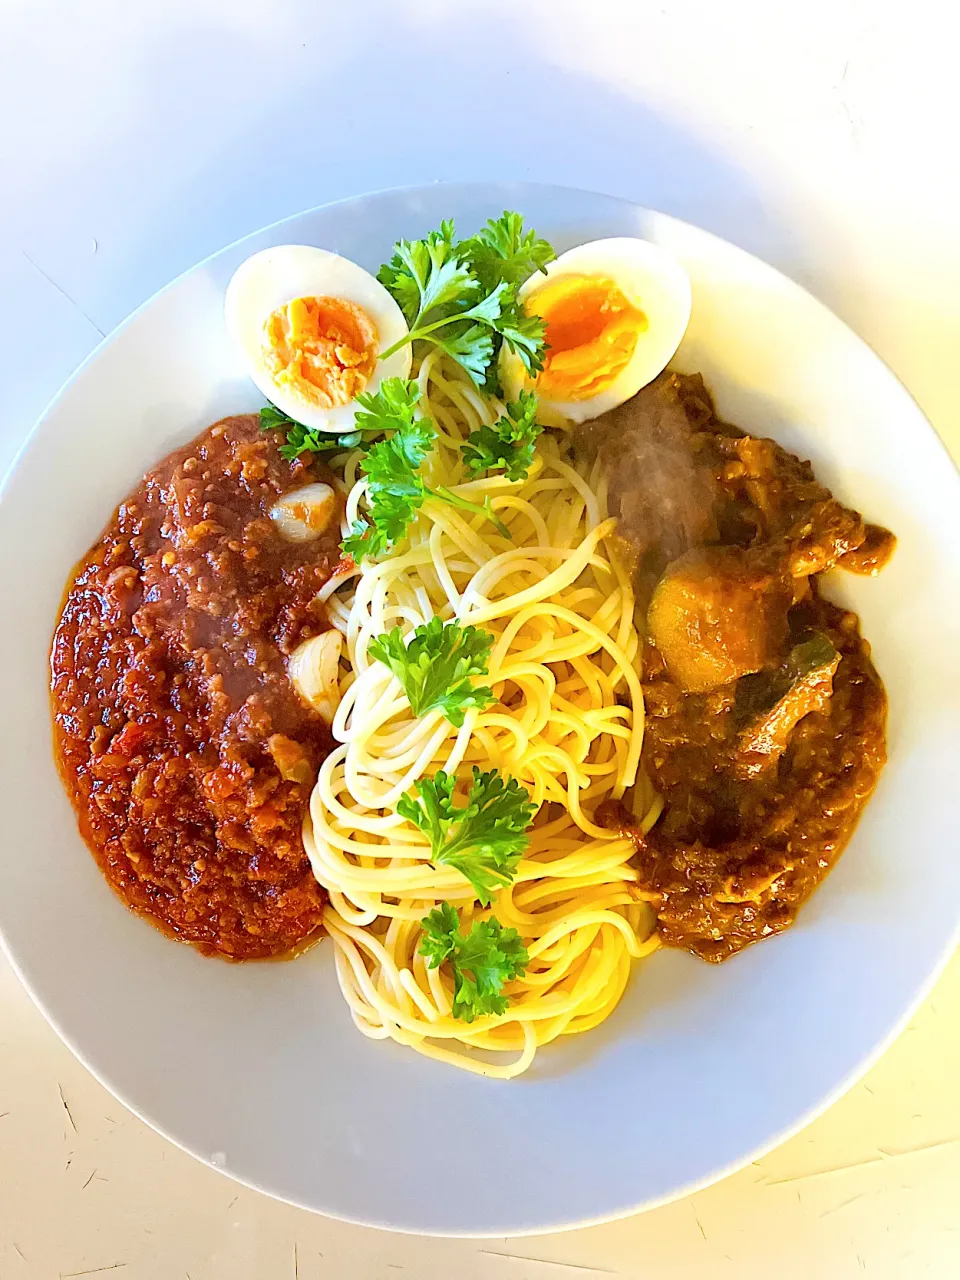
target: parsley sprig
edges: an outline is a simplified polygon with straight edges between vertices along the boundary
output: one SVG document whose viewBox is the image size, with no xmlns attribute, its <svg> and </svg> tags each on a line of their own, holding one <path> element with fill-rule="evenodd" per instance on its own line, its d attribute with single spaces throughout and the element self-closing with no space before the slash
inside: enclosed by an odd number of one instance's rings
<svg viewBox="0 0 960 1280">
<path fill-rule="evenodd" d="M 536 422 L 538 403 L 535 393 L 521 390 L 518 400 L 506 405 L 506 412 L 491 426 L 485 424 L 470 434 L 466 443 L 461 446 L 461 455 L 468 468 L 475 473 L 487 470 L 502 470 L 510 480 L 516 481 L 525 479 L 534 460 L 535 442 L 543 428 Z"/>
<path fill-rule="evenodd" d="M 529 963 L 529 955 L 517 931 L 512 928 L 504 928 L 495 917 L 474 922 L 466 936 L 461 930 L 459 914 L 450 903 L 444 902 L 423 918 L 420 953 L 426 957 L 429 968 L 435 969 L 447 961 L 452 968 L 454 980 L 453 1016 L 470 1024 L 479 1016 L 504 1014 L 510 1001 L 502 992 L 505 983 L 523 974 Z"/>
<path fill-rule="evenodd" d="M 531 374 L 543 368 L 544 326 L 540 316 L 525 314 L 517 299 L 518 288 L 530 275 L 555 257 L 552 247 L 532 231 L 525 231 L 520 215 L 506 210 L 500 219 L 491 220 L 475 236 L 457 243 L 452 219 L 420 241 L 399 241 L 390 260 L 377 275 L 399 304 L 409 325 L 409 332 L 380 356 L 384 360 L 408 342 L 425 341 L 439 348 L 462 367 L 479 388 L 491 382 L 495 358 L 504 343 L 516 354 Z"/>
<path fill-rule="evenodd" d="M 505 281 L 512 286 L 519 286 L 537 271 L 542 271 L 556 256 L 552 245 L 533 230 L 525 230 L 522 215 L 506 210 L 498 220 L 490 219 L 477 235 L 462 243 L 461 252 L 470 262 L 481 281 L 486 287 L 492 287 L 496 282 Z"/>
<path fill-rule="evenodd" d="M 493 512 L 489 497 L 481 504 L 471 502 L 444 486 L 428 489 L 419 473 L 419 468 L 433 447 L 438 431 L 430 418 L 416 416 L 421 392 L 416 383 L 398 378 L 385 379 L 377 392 L 358 395 L 356 421 L 359 430 L 390 433 L 388 437 L 373 444 L 359 466 L 367 478 L 366 498 L 369 517 L 356 521 L 343 543 L 343 550 L 358 562 L 365 556 L 378 557 L 401 540 L 425 500 L 432 497 L 491 521 L 502 535 L 509 538 L 509 531 Z"/>
<path fill-rule="evenodd" d="M 496 700 L 490 687 L 472 685 L 473 678 L 486 675 L 493 638 L 490 633 L 471 626 L 463 627 L 454 622 L 444 623 L 435 616 L 416 629 L 409 643 L 405 643 L 402 629 L 398 626 L 371 641 L 368 647 L 370 656 L 386 665 L 400 683 L 409 702 L 413 715 L 419 717 L 438 708 L 455 727 L 462 727 L 467 709 L 474 707 L 482 709 Z"/>
<path fill-rule="evenodd" d="M 475 766 L 472 781 L 465 805 L 455 805 L 452 797 L 457 778 L 441 770 L 431 778 L 422 778 L 416 783 L 419 801 L 407 795 L 400 798 L 396 811 L 427 835 L 430 841 L 432 863 L 437 866 L 451 866 L 460 871 L 471 884 L 480 902 L 488 906 L 495 892 L 513 879 L 521 855 L 529 843 L 528 827 L 536 810 L 527 791 L 513 777 L 506 779 L 495 769 L 485 773 Z"/>
<path fill-rule="evenodd" d="M 267 405 L 260 410 L 260 429 L 264 431 L 271 430 L 281 430 L 286 432 L 286 443 L 279 446 L 279 454 L 288 461 L 292 462 L 305 453 L 341 452 L 359 448 L 369 448 L 372 442 L 363 440 L 362 430 L 358 428 L 346 433 L 335 435 L 309 428 L 291 418 L 275 406 Z"/>
</svg>

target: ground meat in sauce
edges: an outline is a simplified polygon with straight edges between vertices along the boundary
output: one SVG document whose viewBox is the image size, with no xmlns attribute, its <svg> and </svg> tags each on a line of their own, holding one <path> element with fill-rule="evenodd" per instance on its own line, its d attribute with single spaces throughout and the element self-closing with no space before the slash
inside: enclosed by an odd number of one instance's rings
<svg viewBox="0 0 960 1280">
<path fill-rule="evenodd" d="M 314 541 L 297 543 L 282 540 L 268 513 L 278 496 L 312 482 L 331 480 L 322 465 L 280 458 L 276 433 L 261 434 L 257 416 L 226 417 L 159 464 L 121 505 L 103 535 L 74 572 L 53 641 L 51 663 L 57 761 L 86 839 L 110 883 L 130 907 L 204 952 L 238 960 L 287 954 L 319 930 L 325 896 L 312 875 L 301 841 L 301 824 L 317 767 L 332 745 L 326 724 L 298 696 L 287 676 L 286 659 L 297 644 L 328 627 L 316 594 L 339 564 L 339 521 Z"/>
<path fill-rule="evenodd" d="M 893 551 L 894 537 L 836 500 L 815 478 L 811 467 L 770 440 L 752 437 L 719 419 L 701 378 L 666 373 L 624 406 L 580 429 L 578 447 L 591 461 L 599 457 L 609 481 L 622 555 L 635 575 L 641 629 L 650 626 L 643 655 L 646 722 L 642 759 L 646 774 L 664 799 L 664 814 L 645 837 L 622 807 L 610 806 L 600 819 L 635 834 L 640 886 L 654 901 L 661 940 L 715 962 L 785 928 L 839 856 L 877 782 L 885 757 L 886 697 L 855 616 L 823 599 L 815 575 L 835 565 L 859 573 L 877 573 Z M 763 618 L 756 607 L 746 624 L 754 633 L 734 636 L 723 606 L 739 586 L 756 600 L 766 590 L 784 612 L 765 639 L 755 633 Z M 674 628 L 661 624 L 675 611 Z"/>
</svg>

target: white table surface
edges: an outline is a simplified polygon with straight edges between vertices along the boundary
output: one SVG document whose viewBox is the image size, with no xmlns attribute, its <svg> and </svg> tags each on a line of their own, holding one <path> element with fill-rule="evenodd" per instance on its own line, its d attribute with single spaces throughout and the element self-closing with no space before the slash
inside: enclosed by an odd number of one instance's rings
<svg viewBox="0 0 960 1280">
<path fill-rule="evenodd" d="M 113 326 L 167 280 L 235 237 L 309 206 L 380 186 L 481 177 L 538 179 L 611 191 L 691 220 L 763 256 L 825 300 L 891 363 L 960 458 L 957 370 L 960 347 L 960 182 L 955 154 L 960 88 L 944 0 L 811 0 L 790 7 L 771 0 L 290 0 L 0 0 L 0 473 L 59 383 Z M 0 960 L 0 1279 L 47 1280 L 87 1275 L 145 1280 L 313 1280 L 318 1277 L 515 1280 L 612 1276 L 759 1279 L 956 1277 L 960 1272 L 960 961 L 954 960 L 907 1031 L 863 1081 L 825 1115 L 770 1156 L 699 1195 L 616 1225 L 536 1239 L 485 1242 L 424 1240 L 344 1226 L 268 1200 L 199 1165 L 132 1118 L 71 1058 Z M 636 1101 L 656 1143 L 656 1102 Z"/>
</svg>

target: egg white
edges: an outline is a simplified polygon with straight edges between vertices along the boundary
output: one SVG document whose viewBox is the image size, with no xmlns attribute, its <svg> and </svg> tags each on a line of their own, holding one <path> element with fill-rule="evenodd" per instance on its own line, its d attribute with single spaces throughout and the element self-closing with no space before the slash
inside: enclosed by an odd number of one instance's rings
<svg viewBox="0 0 960 1280">
<path fill-rule="evenodd" d="M 547 265 L 545 274 L 537 271 L 518 291 L 521 304 L 550 279 L 563 275 L 603 276 L 612 280 L 631 304 L 646 315 L 649 327 L 638 335 L 637 345 L 628 363 L 606 388 L 589 398 L 573 401 L 540 399 L 540 420 L 549 426 L 587 421 L 622 404 L 664 370 L 679 346 L 691 316 L 691 285 L 685 270 L 666 252 L 652 243 L 637 238 L 619 237 L 589 242 L 569 250 Z M 500 359 L 500 376 L 507 397 L 514 400 L 521 389 L 535 389 L 535 380 L 527 373 L 518 357 L 504 346 Z"/>
<path fill-rule="evenodd" d="M 238 348 L 250 377 L 264 396 L 293 419 L 313 429 L 332 432 L 345 432 L 352 427 L 356 410 L 355 401 L 329 409 L 313 404 L 275 382 L 263 359 L 263 324 L 273 311 L 298 297 L 329 296 L 341 298 L 363 307 L 377 327 L 379 350 L 386 350 L 408 333 L 408 326 L 396 301 L 376 278 L 351 260 L 321 248 L 299 245 L 285 245 L 261 251 L 242 263 L 231 280 L 225 295 L 225 316 L 228 332 Z M 412 357 L 409 343 L 384 361 L 379 361 L 365 390 L 375 394 L 383 380 L 395 376 L 408 378 Z"/>
</svg>

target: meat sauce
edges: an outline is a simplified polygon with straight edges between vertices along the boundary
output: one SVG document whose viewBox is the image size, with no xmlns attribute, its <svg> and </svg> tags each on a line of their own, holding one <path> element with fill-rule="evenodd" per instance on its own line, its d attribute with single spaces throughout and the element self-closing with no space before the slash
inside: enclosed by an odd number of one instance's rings
<svg viewBox="0 0 960 1280">
<path fill-rule="evenodd" d="M 300 642 L 328 628 L 317 594 L 340 562 L 338 520 L 309 543 L 282 539 L 268 512 L 280 495 L 330 477 L 319 464 L 281 458 L 275 433 L 261 434 L 257 416 L 226 417 L 156 466 L 126 499 L 70 581 L 50 653 L 56 758 L 85 839 L 109 882 L 129 907 L 204 952 L 236 960 L 281 956 L 299 948 L 319 930 L 325 895 L 312 875 L 301 841 L 301 825 L 317 768 L 332 745 L 326 723 L 297 694 L 287 675 L 287 657 Z"/>
<path fill-rule="evenodd" d="M 621 805 L 600 817 L 635 836 L 640 888 L 652 896 L 662 940 L 716 962 L 786 927 L 844 849 L 885 761 L 886 697 L 855 615 L 822 597 L 816 575 L 834 566 L 870 575 L 880 570 L 894 549 L 894 536 L 843 505 L 816 481 L 810 466 L 768 439 L 752 437 L 719 419 L 701 378 L 667 373 L 618 409 L 581 429 L 579 449 L 604 464 L 623 557 L 636 577 L 640 630 L 647 632 L 642 664 L 646 715 L 642 765 L 664 802 L 663 815 L 645 836 Z"/>
</svg>

